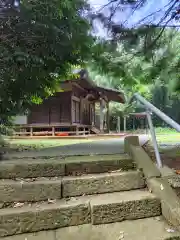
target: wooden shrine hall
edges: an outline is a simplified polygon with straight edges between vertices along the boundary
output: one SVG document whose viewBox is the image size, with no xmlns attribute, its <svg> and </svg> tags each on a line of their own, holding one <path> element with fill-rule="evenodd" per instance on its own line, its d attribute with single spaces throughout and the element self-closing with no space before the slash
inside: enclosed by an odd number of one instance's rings
<svg viewBox="0 0 180 240">
<path fill-rule="evenodd" d="M 32 105 L 27 116 L 23 116 L 23 123 L 21 115 L 21 120 L 17 118 L 15 122 L 17 128 L 16 131 L 16 135 L 23 136 L 21 135 L 40 136 L 50 135 L 53 136 L 63 136 L 87 134 L 93 133 L 95 134 L 109 132 L 109 102 L 113 101 L 121 103 L 125 102 L 124 94 L 122 92 L 112 89 L 105 88 L 97 86 L 93 81 L 89 79 L 88 74 L 86 70 L 81 70 L 79 74 L 79 78 L 64 81 L 60 85 L 61 90 L 43 101 L 43 103 L 39 105 Z"/>
</svg>

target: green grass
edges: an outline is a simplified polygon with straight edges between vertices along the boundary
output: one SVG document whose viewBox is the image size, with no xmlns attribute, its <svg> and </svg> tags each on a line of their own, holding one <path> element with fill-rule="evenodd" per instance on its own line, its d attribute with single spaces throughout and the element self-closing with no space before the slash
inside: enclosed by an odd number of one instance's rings
<svg viewBox="0 0 180 240">
<path fill-rule="evenodd" d="M 166 143 L 164 144 L 168 143 L 175 144 L 180 144 L 180 133 L 179 133 L 175 130 L 171 128 L 156 128 L 155 130 L 158 142 L 159 143 L 161 144 Z"/>
<path fill-rule="evenodd" d="M 178 133 L 175 129 L 171 128 L 167 128 L 157 127 L 159 128 L 155 128 L 156 134 L 178 134 Z"/>
<path fill-rule="evenodd" d="M 166 128 L 158 127 L 160 128 L 155 128 L 156 135 L 158 143 L 163 144 L 161 143 L 167 144 L 165 143 L 177 144 L 175 143 L 179 144 L 180 142 L 180 133 L 179 133 L 174 129 L 170 128 Z M 128 133 L 141 134 L 145 134 L 145 130 L 141 130 L 141 132 L 137 131 L 131 131 Z M 150 133 L 149 129 L 148 131 L 148 135 L 151 136 Z"/>
<path fill-rule="evenodd" d="M 155 135 L 157 136 L 157 140 L 159 144 L 164 144 L 162 143 L 167 144 L 165 143 L 174 144 L 180 144 L 180 133 L 176 133 L 176 134 L 160 135 L 160 134 Z"/>
<path fill-rule="evenodd" d="M 158 143 L 159 144 L 171 144 L 174 146 L 170 146 L 166 148 L 159 148 L 160 152 L 164 154 L 169 157 L 180 157 L 180 132 L 179 134 L 176 130 L 169 128 L 156 128 L 155 131 L 156 131 L 156 135 Z"/>
</svg>

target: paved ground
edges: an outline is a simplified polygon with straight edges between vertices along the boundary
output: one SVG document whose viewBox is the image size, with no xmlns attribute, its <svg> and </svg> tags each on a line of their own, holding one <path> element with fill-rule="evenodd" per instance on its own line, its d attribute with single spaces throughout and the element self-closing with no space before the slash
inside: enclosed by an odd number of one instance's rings
<svg viewBox="0 0 180 240">
<path fill-rule="evenodd" d="M 116 139 L 100 140 L 92 142 L 75 144 L 71 145 L 62 146 L 46 148 L 42 150 L 37 151 L 25 152 L 19 152 L 8 155 L 5 157 L 11 158 L 15 157 L 16 158 L 20 158 L 27 157 L 32 158 L 30 157 L 56 156 L 62 156 L 85 155 L 89 155 L 94 154 L 92 155 L 99 154 L 116 154 L 123 153 L 124 151 L 124 138 L 119 138 L 121 139 Z M 139 137 L 141 145 L 145 144 L 148 140 L 148 136 L 146 135 L 141 135 Z"/>
</svg>

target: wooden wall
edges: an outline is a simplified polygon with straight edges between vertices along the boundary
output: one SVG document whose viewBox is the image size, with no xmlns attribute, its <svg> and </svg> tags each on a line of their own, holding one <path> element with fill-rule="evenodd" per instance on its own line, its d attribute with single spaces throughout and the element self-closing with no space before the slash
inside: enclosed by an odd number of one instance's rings
<svg viewBox="0 0 180 240">
<path fill-rule="evenodd" d="M 40 125 L 51 124 L 51 125 L 61 123 L 76 123 L 84 125 L 91 125 L 94 119 L 95 103 L 89 102 L 87 98 L 86 97 L 87 92 L 85 91 L 81 88 L 77 86 L 73 86 L 72 91 L 66 92 L 60 92 L 53 96 L 43 101 L 43 103 L 39 105 L 33 105 L 30 110 L 30 113 L 28 117 L 28 124 L 36 124 Z"/>
<path fill-rule="evenodd" d="M 28 117 L 28 124 L 49 124 L 66 123 L 70 123 L 71 121 L 71 92 L 60 92 L 62 93 L 57 93 L 56 95 L 45 100 L 44 100 L 42 104 L 38 105 L 33 105 L 30 110 L 30 113 Z"/>
<path fill-rule="evenodd" d="M 74 86 L 73 85 L 72 96 L 72 101 L 73 101 L 73 97 L 75 97 L 74 100 L 74 102 L 76 97 L 78 102 L 79 100 L 79 117 L 80 121 L 78 123 L 85 125 L 91 125 L 93 120 L 94 106 L 95 104 L 91 102 L 90 103 L 86 97 L 87 92 L 86 92 L 82 89 L 78 87 Z M 72 110 L 72 120 L 74 123 L 74 119 L 76 114 L 74 112 L 74 104 L 73 102 Z"/>
</svg>

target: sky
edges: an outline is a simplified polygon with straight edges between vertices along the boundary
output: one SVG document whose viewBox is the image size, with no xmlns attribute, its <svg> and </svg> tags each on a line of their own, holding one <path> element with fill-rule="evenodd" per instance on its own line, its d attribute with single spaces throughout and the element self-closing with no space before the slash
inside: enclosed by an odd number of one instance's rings
<svg viewBox="0 0 180 240">
<path fill-rule="evenodd" d="M 141 10 L 140 11 L 136 11 L 133 15 L 133 17 L 134 21 L 142 19 L 142 18 L 151 13 L 156 11 L 167 4 L 168 4 L 169 0 L 148 0 L 146 5 L 144 6 L 146 7 L 141 8 Z M 108 0 L 89 0 L 89 1 L 91 5 L 92 6 L 96 9 L 98 10 L 100 8 L 104 5 L 108 3 Z M 127 15 L 126 16 L 127 18 Z"/>
<path fill-rule="evenodd" d="M 132 26 L 141 20 L 148 15 L 162 8 L 168 4 L 170 0 L 148 0 L 144 7 L 134 12 L 132 16 L 130 9 L 131 8 L 126 8 L 128 9 L 124 12 L 118 12 L 115 17 L 114 20 L 116 22 L 122 22 L 126 21 L 127 26 Z M 103 6 L 108 3 L 108 0 L 89 0 L 90 3 L 93 8 L 97 11 Z M 164 11 L 162 11 L 156 15 L 156 19 L 151 17 L 152 18 L 148 20 L 154 21 L 152 22 L 156 23 L 159 19 L 161 19 L 162 16 L 166 9 L 164 9 Z M 96 27 L 98 30 L 98 35 L 104 35 L 104 31 L 103 26 L 98 24 Z"/>
</svg>

